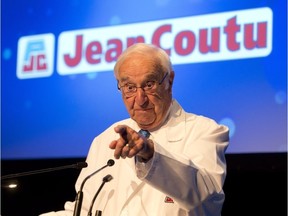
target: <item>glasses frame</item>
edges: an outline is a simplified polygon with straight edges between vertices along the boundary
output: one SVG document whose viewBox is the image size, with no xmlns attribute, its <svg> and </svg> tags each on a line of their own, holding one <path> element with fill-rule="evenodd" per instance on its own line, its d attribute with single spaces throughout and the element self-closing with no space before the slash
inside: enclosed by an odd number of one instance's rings
<svg viewBox="0 0 288 216">
<path fill-rule="evenodd" d="M 143 88 L 146 86 L 141 86 L 139 87 L 135 85 L 136 86 L 132 86 L 135 87 L 135 91 L 129 92 L 133 94 L 130 96 L 129 97 L 135 96 L 134 95 L 137 91 L 138 88 L 140 88 L 146 93 L 145 89 Z M 117 83 L 117 89 L 120 91 L 125 95 L 128 93 L 126 93 L 120 89 L 124 87 L 128 84 L 126 84 L 122 86 L 119 85 L 119 80 Z M 166 72 L 162 79 L 161 79 L 158 83 L 159 87 L 164 81 L 169 73 L 170 72 Z M 157 81 L 152 81 L 155 82 L 154 85 L 157 83 Z M 147 80 L 146 84 L 148 82 Z M 153 85 L 152 89 L 154 87 Z"/>
</svg>

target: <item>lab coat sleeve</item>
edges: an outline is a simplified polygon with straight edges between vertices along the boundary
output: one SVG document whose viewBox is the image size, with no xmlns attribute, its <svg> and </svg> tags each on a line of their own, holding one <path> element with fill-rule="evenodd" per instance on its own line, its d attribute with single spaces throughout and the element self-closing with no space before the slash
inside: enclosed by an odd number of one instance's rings
<svg viewBox="0 0 288 216">
<path fill-rule="evenodd" d="M 225 151 L 227 147 L 229 138 L 228 128 L 217 124 L 212 120 L 200 117 L 200 121 L 197 121 L 197 127 L 185 127 L 187 138 L 176 144 L 186 146 L 179 151 L 169 151 L 169 148 L 163 147 L 163 143 L 154 142 L 155 152 L 150 166 L 143 168 L 136 166 L 139 168 L 137 172 L 138 177 L 155 188 L 168 195 L 186 210 L 191 210 L 200 205 L 205 206 L 202 208 L 213 208 L 218 205 L 220 210 L 225 197 L 222 189 L 226 175 Z M 171 143 L 166 143 L 166 145 L 171 145 Z"/>
</svg>

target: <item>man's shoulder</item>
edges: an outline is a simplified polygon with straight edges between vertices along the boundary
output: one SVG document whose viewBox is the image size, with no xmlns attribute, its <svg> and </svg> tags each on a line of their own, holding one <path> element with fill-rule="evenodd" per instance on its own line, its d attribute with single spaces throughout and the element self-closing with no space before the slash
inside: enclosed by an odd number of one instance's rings
<svg viewBox="0 0 288 216">
<path fill-rule="evenodd" d="M 200 114 L 194 113 L 190 111 L 186 111 L 176 100 L 174 103 L 174 112 L 175 112 L 177 117 L 181 116 L 182 115 L 180 114 L 185 115 L 185 120 L 188 121 L 196 121 L 214 123 L 215 121 L 215 120 L 209 117 L 202 114 Z"/>
</svg>

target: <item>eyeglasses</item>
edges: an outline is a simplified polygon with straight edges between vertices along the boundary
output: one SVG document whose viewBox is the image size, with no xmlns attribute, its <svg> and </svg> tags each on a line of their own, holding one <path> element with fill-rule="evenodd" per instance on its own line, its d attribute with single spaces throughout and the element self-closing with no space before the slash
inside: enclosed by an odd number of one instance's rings
<svg viewBox="0 0 288 216">
<path fill-rule="evenodd" d="M 167 76 L 168 74 L 168 72 L 166 72 L 166 73 L 163 78 L 162 78 L 160 82 L 154 81 L 148 81 L 143 85 L 139 87 L 135 86 L 137 85 L 131 83 L 127 83 L 122 86 L 118 85 L 120 84 L 118 82 L 117 85 L 118 90 L 122 90 L 122 92 L 126 95 L 124 96 L 130 97 L 134 96 L 136 93 L 138 88 L 140 88 L 146 93 L 152 93 L 157 87 L 157 83 L 159 87 L 159 85 L 161 85 Z"/>
</svg>

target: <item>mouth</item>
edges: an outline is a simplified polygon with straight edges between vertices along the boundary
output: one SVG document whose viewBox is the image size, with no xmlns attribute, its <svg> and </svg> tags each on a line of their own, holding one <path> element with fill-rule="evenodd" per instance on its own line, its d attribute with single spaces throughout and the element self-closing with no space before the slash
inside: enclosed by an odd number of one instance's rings
<svg viewBox="0 0 288 216">
<path fill-rule="evenodd" d="M 149 112 L 154 109 L 151 108 L 147 108 L 143 109 L 135 109 L 135 112 L 144 113 L 145 113 Z"/>
</svg>

